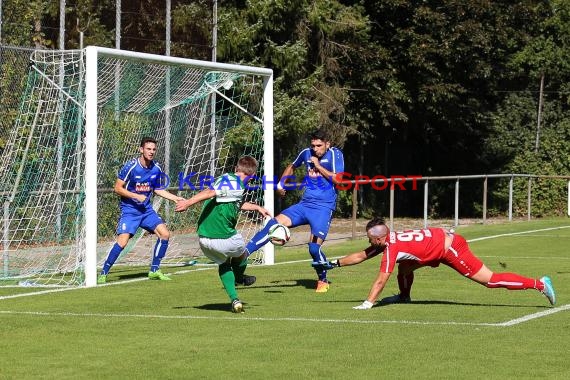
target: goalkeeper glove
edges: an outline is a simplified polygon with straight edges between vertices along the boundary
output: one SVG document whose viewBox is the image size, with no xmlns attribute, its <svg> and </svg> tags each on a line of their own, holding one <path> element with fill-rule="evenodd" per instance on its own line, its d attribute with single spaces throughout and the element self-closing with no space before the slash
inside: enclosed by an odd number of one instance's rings
<svg viewBox="0 0 570 380">
<path fill-rule="evenodd" d="M 336 261 L 318 262 L 312 262 L 312 267 L 318 270 L 330 270 L 336 267 L 340 267 L 341 266 L 339 260 L 334 260 Z"/>
<path fill-rule="evenodd" d="M 373 307 L 374 304 L 371 302 L 367 300 L 365 300 L 362 304 L 357 306 L 353 307 L 353 309 L 358 310 L 367 310 Z"/>
</svg>

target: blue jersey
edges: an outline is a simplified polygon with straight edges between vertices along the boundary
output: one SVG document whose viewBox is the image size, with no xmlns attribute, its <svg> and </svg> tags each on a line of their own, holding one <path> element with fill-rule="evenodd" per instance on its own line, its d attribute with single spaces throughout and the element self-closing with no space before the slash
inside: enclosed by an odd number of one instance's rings
<svg viewBox="0 0 570 380">
<path fill-rule="evenodd" d="M 292 163 L 293 167 L 297 168 L 304 164 L 306 170 L 306 174 L 301 184 L 301 188 L 305 189 L 301 202 L 306 202 L 317 205 L 324 206 L 333 210 L 336 208 L 337 190 L 331 178 L 327 179 L 321 175 L 319 171 L 315 169 L 311 161 L 312 149 L 308 148 L 300 152 L 296 159 Z M 344 171 L 344 159 L 342 151 L 337 148 L 333 147 L 328 149 L 325 153 L 319 160 L 321 166 L 334 173 L 339 173 Z"/>
<path fill-rule="evenodd" d="M 160 186 L 163 174 L 161 167 L 153 160 L 147 169 L 140 164 L 139 158 L 134 158 L 126 163 L 120 170 L 117 178 L 126 182 L 125 187 L 128 191 L 146 196 L 146 200 L 142 203 L 134 199 L 122 197 L 120 203 L 121 208 L 132 209 L 137 210 L 142 212 L 152 207 L 151 202 L 151 196 L 155 189 Z"/>
</svg>

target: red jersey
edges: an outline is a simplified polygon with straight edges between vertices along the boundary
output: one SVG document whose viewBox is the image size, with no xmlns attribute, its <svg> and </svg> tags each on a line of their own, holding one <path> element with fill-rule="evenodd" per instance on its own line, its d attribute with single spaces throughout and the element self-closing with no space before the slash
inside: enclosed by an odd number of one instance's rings
<svg viewBox="0 0 570 380">
<path fill-rule="evenodd" d="M 427 265 L 435 267 L 439 265 L 440 261 L 444 254 L 445 244 L 445 233 L 443 229 L 439 228 L 429 228 L 427 229 L 390 232 L 389 238 L 386 241 L 387 246 L 381 259 L 380 268 L 382 272 L 389 273 L 393 272 L 396 263 L 405 260 L 414 260 L 423 265 Z"/>
</svg>

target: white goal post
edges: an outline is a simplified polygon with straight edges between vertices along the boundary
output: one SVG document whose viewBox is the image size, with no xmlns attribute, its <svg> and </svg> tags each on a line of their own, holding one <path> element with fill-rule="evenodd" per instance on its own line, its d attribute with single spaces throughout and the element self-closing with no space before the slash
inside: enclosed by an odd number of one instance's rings
<svg viewBox="0 0 570 380">
<path fill-rule="evenodd" d="M 28 74 L 20 98 L 20 106 L 0 162 L 0 172 L 4 182 L 0 186 L 0 202 L 3 206 L 0 286 L 24 282 L 28 286 L 96 286 L 97 272 L 114 241 L 116 223 L 119 217 L 118 198 L 112 190 L 118 169 L 128 160 L 137 156 L 141 137 L 154 137 L 158 142 L 157 159 L 170 180 L 168 190 L 186 198 L 202 188 L 194 188 L 190 182 L 200 176 L 200 185 L 207 185 L 201 179 L 232 172 L 240 155 L 253 155 L 261 164 L 258 175 L 267 179 L 269 184 L 275 181 L 273 167 L 273 73 L 271 69 L 188 59 L 91 46 L 82 50 L 58 51 L 35 50 L 31 53 Z M 172 238 L 163 265 L 182 265 L 201 255 L 197 242 L 196 225 L 201 207 L 194 207 L 183 213 L 174 213 L 174 206 L 156 195 L 153 205 L 172 231 Z M 116 264 L 149 266 L 155 239 L 139 229 Z M 274 213 L 274 189 L 259 179 L 256 189 L 247 192 L 244 200 L 260 204 Z M 236 226 L 247 241 L 258 230 L 263 220 L 255 213 L 243 212 Z M 274 264 L 274 247 L 270 244 L 250 257 L 255 263 Z"/>
</svg>

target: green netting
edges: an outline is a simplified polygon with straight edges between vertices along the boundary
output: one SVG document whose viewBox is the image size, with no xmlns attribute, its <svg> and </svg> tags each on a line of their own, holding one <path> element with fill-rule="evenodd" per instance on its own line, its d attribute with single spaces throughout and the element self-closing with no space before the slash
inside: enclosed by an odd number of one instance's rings
<svg viewBox="0 0 570 380">
<path fill-rule="evenodd" d="M 151 136 L 158 140 L 157 160 L 170 178 L 169 190 L 185 197 L 191 196 L 194 191 L 180 181 L 191 173 L 196 173 L 191 179 L 197 182 L 200 176 L 215 176 L 232 171 L 239 156 L 246 154 L 256 157 L 263 168 L 263 77 L 237 72 L 212 71 L 198 66 L 171 65 L 134 59 L 100 58 L 98 62 L 98 123 L 97 140 L 98 216 L 98 263 L 102 262 L 114 240 L 116 224 L 119 216 L 118 197 L 112 190 L 118 170 L 126 161 L 139 155 L 138 146 L 142 137 Z M 25 279 L 27 284 L 77 285 L 83 283 L 85 220 L 84 214 L 85 184 L 85 64 L 83 51 L 34 51 L 30 54 L 26 84 L 19 95 L 19 108 L 11 126 L 0 163 L 0 204 L 2 208 L 2 254 L 0 258 L 0 283 L 11 284 Z M 154 205 L 173 233 L 164 264 L 180 265 L 200 255 L 195 230 L 199 206 L 184 213 L 174 213 L 173 204 L 155 195 Z M 139 232 L 133 239 L 116 265 L 123 263 L 146 265 L 150 263 L 155 236 Z M 260 222 L 253 215 L 243 214 L 239 226 L 246 239 L 252 235 Z M 262 191 L 247 192 L 247 200 L 263 203 Z"/>
</svg>

